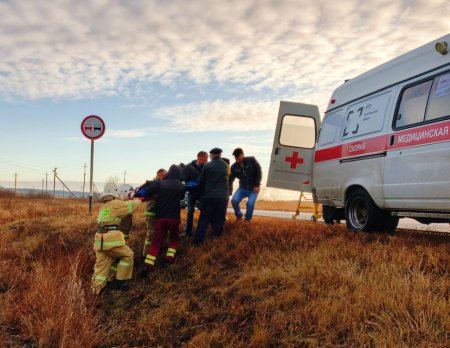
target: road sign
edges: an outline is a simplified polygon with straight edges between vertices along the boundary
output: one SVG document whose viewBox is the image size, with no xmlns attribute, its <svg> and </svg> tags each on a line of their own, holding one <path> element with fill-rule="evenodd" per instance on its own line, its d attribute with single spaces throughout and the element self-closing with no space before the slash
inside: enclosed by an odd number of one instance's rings
<svg viewBox="0 0 450 348">
<path fill-rule="evenodd" d="M 99 116 L 93 115 L 89 115 L 91 116 L 88 116 L 82 121 L 81 126 L 81 130 L 84 136 L 90 140 L 94 140 L 98 139 L 103 136 L 106 127 L 104 122 Z"/>
<path fill-rule="evenodd" d="M 94 115 L 90 115 L 83 120 L 81 124 L 81 131 L 85 137 L 91 140 L 91 148 L 90 171 L 90 182 L 89 205 L 89 214 L 91 214 L 92 210 L 93 183 L 93 173 L 94 151 L 94 140 L 98 139 L 103 136 L 106 127 L 104 121 L 98 116 Z"/>
</svg>

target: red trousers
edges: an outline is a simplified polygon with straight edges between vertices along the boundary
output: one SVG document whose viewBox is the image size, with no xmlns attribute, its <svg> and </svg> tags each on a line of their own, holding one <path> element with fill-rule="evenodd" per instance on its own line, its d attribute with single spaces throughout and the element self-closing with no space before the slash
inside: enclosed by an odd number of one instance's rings
<svg viewBox="0 0 450 348">
<path fill-rule="evenodd" d="M 180 220 L 171 218 L 156 218 L 154 228 L 154 233 L 151 244 L 148 249 L 146 258 L 145 262 L 146 266 L 150 267 L 154 266 L 154 263 L 160 251 L 160 249 L 167 237 L 167 233 L 169 233 L 169 244 L 165 259 L 173 264 L 177 247 L 178 247 L 180 242 L 179 233 L 179 228 Z"/>
</svg>

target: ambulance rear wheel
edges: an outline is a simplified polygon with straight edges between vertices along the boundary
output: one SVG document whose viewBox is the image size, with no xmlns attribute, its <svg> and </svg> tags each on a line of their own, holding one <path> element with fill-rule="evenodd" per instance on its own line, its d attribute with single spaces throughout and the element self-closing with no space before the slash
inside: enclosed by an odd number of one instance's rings
<svg viewBox="0 0 450 348">
<path fill-rule="evenodd" d="M 361 231 L 373 231 L 376 227 L 380 211 L 367 192 L 362 189 L 358 189 L 351 192 L 350 193 L 346 201 L 345 212 L 346 222 L 348 229 L 358 232 Z"/>
</svg>

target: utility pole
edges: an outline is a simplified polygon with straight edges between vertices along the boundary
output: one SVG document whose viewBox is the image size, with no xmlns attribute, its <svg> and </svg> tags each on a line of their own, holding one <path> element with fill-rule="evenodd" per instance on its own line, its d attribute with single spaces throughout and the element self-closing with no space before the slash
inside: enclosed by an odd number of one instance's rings
<svg viewBox="0 0 450 348">
<path fill-rule="evenodd" d="M 82 195 L 84 199 L 85 186 L 85 184 L 86 172 L 87 164 L 85 162 L 84 167 L 84 175 L 83 180 Z"/>
<path fill-rule="evenodd" d="M 41 194 L 42 196 L 44 193 L 44 179 L 42 179 Z"/>
<path fill-rule="evenodd" d="M 123 184 L 125 184 L 126 180 L 126 176 L 127 172 L 125 169 L 124 173 L 124 177 Z"/>
<path fill-rule="evenodd" d="M 74 198 L 77 198 L 75 194 L 69 189 L 67 185 L 65 185 L 65 183 L 61 180 L 57 174 L 55 174 L 56 177 L 60 182 L 63 186 L 63 199 L 65 196 L 65 189 L 72 194 Z"/>
<path fill-rule="evenodd" d="M 15 179 L 14 194 L 16 194 L 17 182 L 17 175 L 18 177 L 17 171 L 14 175 Z"/>
<path fill-rule="evenodd" d="M 45 177 L 46 175 L 45 184 L 45 193 L 47 196 L 48 181 L 48 172 L 46 172 Z"/>
<path fill-rule="evenodd" d="M 53 171 L 54 175 L 54 179 L 53 192 L 53 198 L 55 198 L 55 194 L 56 182 L 56 177 L 57 173 L 56 172 L 57 168 L 55 167 Z"/>
</svg>

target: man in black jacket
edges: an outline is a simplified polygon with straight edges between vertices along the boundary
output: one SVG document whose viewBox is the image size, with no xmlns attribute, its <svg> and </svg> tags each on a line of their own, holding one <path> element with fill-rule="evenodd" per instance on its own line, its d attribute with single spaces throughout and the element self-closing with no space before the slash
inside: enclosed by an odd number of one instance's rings
<svg viewBox="0 0 450 348">
<path fill-rule="evenodd" d="M 195 209 L 196 202 L 198 199 L 198 179 L 202 171 L 204 165 L 208 160 L 208 154 L 204 151 L 200 151 L 197 155 L 197 160 L 194 160 L 185 166 L 182 170 L 182 178 L 186 185 L 187 193 L 187 218 L 185 232 L 186 236 L 192 236 L 193 220 Z"/>
<path fill-rule="evenodd" d="M 170 264 L 174 262 L 176 251 L 179 244 L 180 201 L 183 197 L 185 192 L 185 186 L 181 182 L 181 172 L 179 166 L 172 165 L 164 179 L 160 181 L 150 181 L 146 187 L 146 196 L 157 195 L 155 210 L 155 232 L 146 256 L 144 263 L 145 267 L 141 274 L 142 278 L 146 276 L 149 269 L 153 269 L 162 244 L 165 240 L 167 236 L 167 232 L 169 232 L 169 246 L 165 258 L 165 262 Z"/>
<path fill-rule="evenodd" d="M 194 240 L 194 245 L 199 245 L 203 243 L 205 239 L 208 226 L 211 222 L 213 229 L 213 236 L 218 237 L 223 234 L 225 220 L 229 194 L 229 182 L 230 168 L 228 164 L 220 158 L 222 150 L 218 148 L 213 148 L 210 152 L 211 161 L 205 164 L 198 180 L 198 186 L 200 198 L 200 216 Z"/>
<path fill-rule="evenodd" d="M 243 214 L 239 205 L 242 200 L 246 197 L 248 198 L 245 217 L 245 221 L 249 222 L 251 221 L 257 197 L 260 190 L 260 186 L 262 175 L 261 167 L 257 160 L 253 157 L 245 157 L 242 148 L 237 148 L 233 151 L 233 155 L 235 158 L 235 163 L 231 166 L 230 185 L 230 193 L 232 190 L 232 186 L 235 178 L 239 178 L 239 187 L 233 196 L 231 202 L 238 220 L 242 220 Z"/>
</svg>

